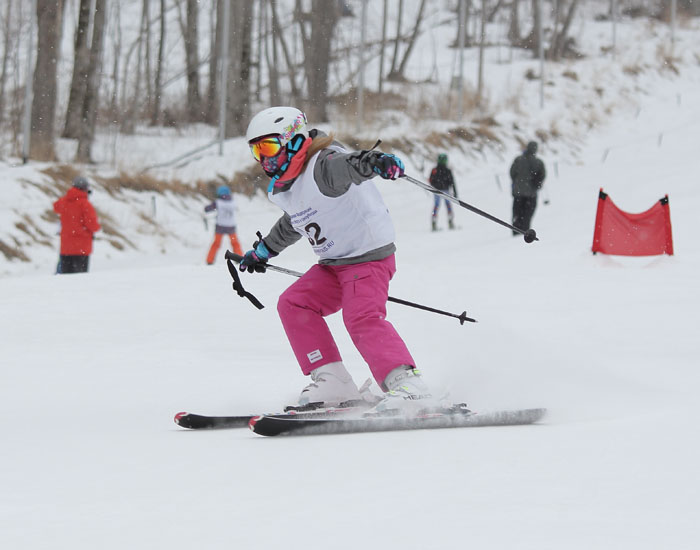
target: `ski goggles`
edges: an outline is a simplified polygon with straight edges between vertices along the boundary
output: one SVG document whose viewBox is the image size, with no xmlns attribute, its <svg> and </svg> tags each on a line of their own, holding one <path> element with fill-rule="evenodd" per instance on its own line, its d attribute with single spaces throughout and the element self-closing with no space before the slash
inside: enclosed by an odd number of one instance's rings
<svg viewBox="0 0 700 550">
<path fill-rule="evenodd" d="M 261 157 L 274 157 L 278 155 L 282 149 L 282 144 L 280 138 L 276 137 L 267 137 L 249 145 L 252 154 L 256 161 L 260 161 Z"/>
</svg>

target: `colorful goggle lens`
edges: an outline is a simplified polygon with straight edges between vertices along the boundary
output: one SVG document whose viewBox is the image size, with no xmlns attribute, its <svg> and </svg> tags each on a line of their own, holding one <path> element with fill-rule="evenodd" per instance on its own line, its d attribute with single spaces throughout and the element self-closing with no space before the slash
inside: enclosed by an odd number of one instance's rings
<svg viewBox="0 0 700 550">
<path fill-rule="evenodd" d="M 254 157 L 258 161 L 260 161 L 261 157 L 273 157 L 277 155 L 282 148 L 282 146 L 279 138 L 265 138 L 257 142 L 250 144 L 250 149 Z"/>
</svg>

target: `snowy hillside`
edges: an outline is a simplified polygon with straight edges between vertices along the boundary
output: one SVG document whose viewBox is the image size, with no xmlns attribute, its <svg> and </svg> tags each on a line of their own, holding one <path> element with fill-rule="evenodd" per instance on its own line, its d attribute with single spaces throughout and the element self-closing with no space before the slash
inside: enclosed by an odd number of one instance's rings
<svg viewBox="0 0 700 550">
<path fill-rule="evenodd" d="M 390 304 L 389 315 L 432 387 L 477 410 L 547 406 L 548 418 L 535 426 L 267 439 L 239 429 L 195 434 L 175 427 L 171 417 L 181 410 L 214 414 L 272 411 L 295 399 L 304 384 L 275 312 L 276 297 L 293 281 L 282 274 L 245 275 L 244 283 L 267 307 L 260 312 L 231 292 L 229 275 L 221 260 L 212 268 L 203 264 L 212 229 L 202 222 L 203 197 L 130 191 L 116 197 L 99 184 L 91 200 L 112 219 L 116 234 L 99 236 L 89 275 L 53 276 L 58 246 L 54 223 L 44 215 L 57 188 L 41 166 L 0 163 L 0 240 L 21 243 L 30 261 L 0 259 L 0 412 L 6 421 L 0 463 L 0 547 L 14 549 L 274 549 L 292 547 L 352 549 L 656 549 L 692 550 L 700 539 L 696 508 L 700 485 L 696 393 L 700 384 L 698 331 L 700 247 L 695 230 L 699 202 L 697 146 L 700 135 L 700 53 L 689 32 L 678 56 L 679 74 L 658 71 L 654 40 L 629 44 L 616 60 L 576 63 L 578 77 L 605 83 L 602 103 L 586 107 L 587 97 L 557 93 L 569 79 L 558 66 L 542 113 L 533 94 L 528 109 L 499 118 L 504 143 L 482 151 L 448 149 L 462 199 L 508 221 L 511 204 L 505 172 L 518 147 L 511 122 L 531 131 L 558 121 L 572 131 L 542 147 L 549 174 L 533 223 L 541 240 L 528 245 L 497 224 L 460 209 L 455 231 L 429 232 L 431 196 L 407 182 L 377 182 L 396 224 L 398 273 L 392 282 L 391 295 L 474 317 L 480 322 L 461 327 L 456 320 Z M 590 251 L 598 190 L 601 186 L 624 211 L 640 212 L 668 193 L 676 255 L 641 258 L 593 256 Z M 206 156 L 182 168 L 156 170 L 157 177 L 202 181 L 251 162 L 243 141 L 230 140 L 224 157 Z M 144 137 L 123 146 L 135 169 L 175 156 L 198 140 L 171 136 Z M 274 222 L 280 212 L 263 198 L 238 196 L 243 243 Z M 347 366 L 359 384 L 369 375 L 336 314 L 329 321 Z M 316 260 L 302 241 L 274 260 L 279 265 L 303 271 Z M 407 173 L 425 178 L 430 161 L 409 155 Z M 618 69 L 628 55 L 647 68 L 636 76 Z M 378 137 L 407 134 L 408 120 L 383 129 Z M 595 112 L 597 124 L 574 129 Z"/>
<path fill-rule="evenodd" d="M 584 162 L 584 149 L 599 160 L 649 141 L 666 145 L 665 137 L 677 131 L 677 124 L 663 124 L 653 131 L 641 125 L 633 135 L 622 135 L 604 146 L 592 140 L 597 131 L 609 129 L 616 118 L 639 118 L 645 97 L 662 95 L 682 113 L 681 129 L 694 121 L 684 115 L 693 107 L 687 92 L 698 86 L 697 19 L 683 20 L 676 33 L 676 42 L 672 52 L 668 24 L 624 18 L 617 26 L 617 46 L 615 58 L 609 53 L 612 38 L 610 22 L 595 22 L 592 16 L 600 12 L 601 3 L 592 3 L 584 8 L 574 35 L 585 58 L 575 61 L 545 64 L 544 106 L 540 108 L 539 81 L 526 78 L 529 73 L 539 74 L 539 62 L 520 50 L 493 47 L 486 49 L 486 107 L 458 122 L 433 118 L 450 99 L 449 84 L 455 73 L 456 52 L 448 47 L 452 34 L 450 19 L 430 13 L 430 31 L 423 34 L 411 59 L 411 74 L 416 83 L 387 84 L 390 90 L 405 97 L 407 105 L 402 111 L 370 112 L 360 132 L 352 115 L 339 107 L 331 124 L 320 125 L 348 143 L 360 141 L 369 145 L 381 137 L 385 148 L 401 154 L 413 175 L 426 177 L 439 152 L 448 152 L 453 169 L 460 174 L 459 190 L 483 201 L 482 208 L 496 206 L 507 218 L 510 202 L 507 172 L 511 160 L 529 138 L 538 140 L 553 177 L 559 172 L 563 182 L 567 168 Z M 34 163 L 22 167 L 20 159 L 0 159 L 0 251 L 0 276 L 53 272 L 57 252 L 56 218 L 50 207 L 76 172 L 92 176 L 97 184 L 92 199 L 106 227 L 97 237 L 92 263 L 95 269 L 109 269 L 136 261 L 144 265 L 157 265 L 177 257 L 197 263 L 203 260 L 210 237 L 211 223 L 205 224 L 202 209 L 213 186 L 250 172 L 255 167 L 242 137 L 225 141 L 221 156 L 216 145 L 188 155 L 216 139 L 216 129 L 200 125 L 183 130 L 144 128 L 131 137 L 108 132 L 99 135 L 93 151 L 97 165 L 85 166 L 73 165 L 56 170 L 51 166 Z M 275 208 L 241 196 L 238 201 L 241 215 L 240 232 L 246 244 L 259 228 L 257 208 L 269 209 L 272 216 Z M 477 70 L 476 50 L 472 48 L 465 53 L 465 76 L 473 83 Z M 65 163 L 74 157 L 75 141 L 61 140 L 57 151 Z M 200 189 L 195 195 L 157 190 L 182 185 Z M 494 40 L 499 38 L 500 27 L 493 24 Z M 370 62 L 367 74 L 377 72 Z"/>
</svg>

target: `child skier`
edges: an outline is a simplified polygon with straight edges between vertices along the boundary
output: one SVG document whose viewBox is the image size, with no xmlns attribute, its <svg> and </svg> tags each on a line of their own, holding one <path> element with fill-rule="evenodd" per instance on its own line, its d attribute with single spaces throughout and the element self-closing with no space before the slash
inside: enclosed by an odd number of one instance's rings
<svg viewBox="0 0 700 550">
<path fill-rule="evenodd" d="M 385 179 L 395 179 L 405 173 L 402 161 L 394 155 L 373 151 L 348 152 L 338 143 L 318 130 L 308 130 L 305 114 L 293 107 L 272 107 L 257 114 L 250 122 L 246 135 L 252 154 L 270 178 L 267 197 L 285 212 L 270 230 L 240 261 L 240 271 L 264 271 L 266 261 L 305 236 L 320 260 L 280 296 L 277 308 L 285 331 L 303 373 L 313 380 L 301 393 L 297 406 L 310 408 L 334 406 L 363 398 L 346 368 L 324 318 L 342 309 L 344 323 L 356 347 L 369 366 L 374 378 L 386 394 L 376 407 L 379 411 L 403 408 L 407 404 L 417 408 L 431 404 L 431 394 L 421 377 L 404 342 L 385 318 L 389 282 L 396 270 L 393 224 L 380 194 L 370 179 L 378 174 Z"/>
<path fill-rule="evenodd" d="M 457 191 L 452 172 L 448 167 L 448 157 L 445 153 L 438 155 L 437 166 L 433 168 L 429 177 L 429 183 L 438 190 L 448 193 L 452 190 L 452 194 L 456 199 Z M 436 194 L 434 197 L 434 206 L 432 212 L 432 231 L 437 231 L 437 216 L 441 201 L 444 201 L 447 211 L 449 229 L 454 229 L 454 216 L 452 207 L 450 201 Z"/>
<path fill-rule="evenodd" d="M 225 186 L 220 186 L 217 190 L 217 199 L 205 207 L 205 212 L 210 212 L 215 210 L 217 214 L 214 240 L 209 250 L 206 261 L 210 265 L 214 264 L 215 256 L 219 249 L 223 235 L 228 235 L 234 252 L 241 255 L 242 251 L 236 233 L 235 210 L 235 205 L 229 187 Z"/>
</svg>

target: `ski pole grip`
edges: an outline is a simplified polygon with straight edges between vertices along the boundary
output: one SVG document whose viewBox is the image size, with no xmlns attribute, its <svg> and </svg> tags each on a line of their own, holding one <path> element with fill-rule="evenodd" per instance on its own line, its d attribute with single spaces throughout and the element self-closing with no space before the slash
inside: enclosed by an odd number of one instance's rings
<svg viewBox="0 0 700 550">
<path fill-rule="evenodd" d="M 242 261 L 243 257 L 228 250 L 225 253 L 225 259 L 234 261 L 235 262 L 240 264 L 241 260 Z"/>
</svg>

